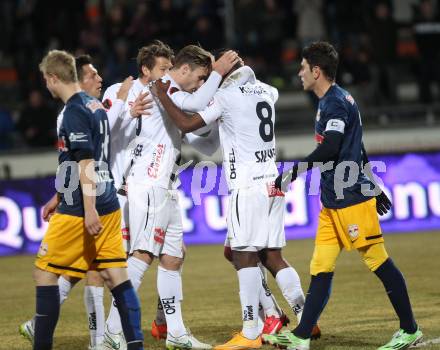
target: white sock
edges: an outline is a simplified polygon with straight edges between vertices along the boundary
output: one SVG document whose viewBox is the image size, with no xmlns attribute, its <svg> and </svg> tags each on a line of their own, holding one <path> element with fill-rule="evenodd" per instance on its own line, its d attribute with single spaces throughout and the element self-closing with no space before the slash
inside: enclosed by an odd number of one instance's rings
<svg viewBox="0 0 440 350">
<path fill-rule="evenodd" d="M 89 323 L 90 341 L 90 346 L 95 346 L 103 343 L 104 337 L 104 331 L 105 317 L 103 301 L 104 291 L 104 287 L 90 286 L 85 286 L 84 291 L 84 302 L 86 307 L 88 318 Z"/>
<path fill-rule="evenodd" d="M 163 308 L 161 302 L 160 297 L 158 297 L 157 309 L 156 314 L 156 319 L 155 317 L 156 324 L 161 325 L 166 324 L 166 319 Z"/>
<path fill-rule="evenodd" d="M 301 317 L 305 301 L 304 294 L 301 285 L 300 279 L 296 270 L 292 267 L 288 267 L 278 271 L 276 277 L 276 281 L 284 297 L 292 309 L 294 313 L 297 317 L 299 322 Z"/>
<path fill-rule="evenodd" d="M 149 266 L 150 265 L 141 260 L 135 257 L 131 256 L 127 262 L 128 266 L 127 270 L 129 278 L 136 292 L 138 290 L 144 275 Z M 108 317 L 106 323 L 108 331 L 113 334 L 118 334 L 122 331 L 122 327 L 119 314 L 114 302 L 113 297 Z"/>
<path fill-rule="evenodd" d="M 249 339 L 255 339 L 259 336 L 258 322 L 258 318 L 257 314 L 258 310 L 260 291 L 262 287 L 262 281 L 259 267 L 249 267 L 247 268 L 243 268 L 238 271 L 239 287 L 239 292 L 242 310 L 243 327 L 242 331 L 244 336 Z"/>
<path fill-rule="evenodd" d="M 158 291 L 162 304 L 166 320 L 168 333 L 175 337 L 181 336 L 187 333 L 186 329 L 183 322 L 181 310 L 182 288 L 182 280 L 179 271 L 168 270 L 158 265 L 157 285 Z"/>
<path fill-rule="evenodd" d="M 59 292 L 60 296 L 60 305 L 62 305 L 67 298 L 73 286 L 71 282 L 67 280 L 61 275 L 58 279 Z"/>
<path fill-rule="evenodd" d="M 260 290 L 259 302 L 262 307 L 265 317 L 275 316 L 280 317 L 281 316 L 277 310 L 277 306 L 275 304 L 273 295 L 267 284 L 267 270 L 263 265 L 259 263 L 258 266 L 260 269 L 262 281 L 262 287 Z"/>
</svg>

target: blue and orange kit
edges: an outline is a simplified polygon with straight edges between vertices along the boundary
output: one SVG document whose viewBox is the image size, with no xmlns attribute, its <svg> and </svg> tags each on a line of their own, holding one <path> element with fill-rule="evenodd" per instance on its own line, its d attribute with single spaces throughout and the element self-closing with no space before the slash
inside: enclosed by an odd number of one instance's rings
<svg viewBox="0 0 440 350">
<path fill-rule="evenodd" d="M 321 186 L 321 201 L 324 207 L 329 208 L 344 208 L 371 199 L 371 197 L 362 193 L 368 193 L 365 189 L 373 189 L 373 185 L 370 180 L 366 177 L 362 170 L 362 126 L 360 113 L 357 104 L 353 98 L 348 92 L 334 83 L 319 101 L 315 124 L 315 138 L 318 143 L 322 143 L 325 137 L 325 132 L 331 130 L 338 131 L 343 133 L 343 138 L 339 153 L 335 158 L 332 169 L 322 172 L 320 184 Z M 363 192 L 360 188 L 364 188 Z"/>
<path fill-rule="evenodd" d="M 79 181 L 78 162 L 78 154 L 88 155 L 84 158 L 94 159 L 96 176 L 96 208 L 99 215 L 106 215 L 118 209 L 119 205 L 116 195 L 116 191 L 113 184 L 113 179 L 109 167 L 110 143 L 109 125 L 106 112 L 100 101 L 82 92 L 78 92 L 69 99 L 66 104 L 63 119 L 60 126 L 58 134 L 59 158 L 59 165 L 56 179 L 58 191 L 61 195 L 61 201 L 58 209 L 59 213 L 77 216 L 84 216 L 84 211 L 81 187 Z"/>
</svg>

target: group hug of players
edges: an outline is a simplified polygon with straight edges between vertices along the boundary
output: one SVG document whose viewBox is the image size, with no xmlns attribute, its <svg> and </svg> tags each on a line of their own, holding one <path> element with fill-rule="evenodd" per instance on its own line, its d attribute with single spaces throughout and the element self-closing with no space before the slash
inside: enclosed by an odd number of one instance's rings
<svg viewBox="0 0 440 350">
<path fill-rule="evenodd" d="M 61 99 L 65 105 L 57 120 L 59 155 L 55 194 L 43 209 L 43 218 L 50 222 L 35 261 L 36 311 L 34 318 L 20 325 L 20 333 L 32 342 L 34 350 L 52 349 L 53 337 L 60 310 L 72 287 L 81 279 L 86 278 L 84 298 L 89 320 L 90 350 L 115 349 L 144 350 L 140 318 L 141 312 L 137 292 L 145 273 L 155 258 L 159 259 L 157 279 L 158 301 L 157 314 L 151 328 L 152 337 L 165 340 L 166 349 L 211 349 L 210 345 L 197 340 L 184 324 L 181 310 L 182 294 L 182 268 L 185 252 L 181 214 L 177 189 L 181 145 L 184 141 L 209 156 L 222 147 L 223 165 L 229 191 L 225 255 L 237 270 L 243 328 L 225 343 L 213 347 L 219 350 L 260 348 L 264 342 L 292 350 L 309 350 L 311 339 L 320 338 L 318 320 L 329 298 L 336 261 L 342 249 L 356 249 L 369 269 L 381 280 L 400 322 L 399 330 L 381 349 L 405 349 L 421 341 L 422 334 L 414 318 L 404 278 L 387 254 L 377 214 L 384 214 L 392 207 L 389 199 L 373 180 L 364 175 L 363 168 L 368 160 L 362 140 L 362 123 L 357 104 L 349 93 L 335 83 L 338 55 L 333 46 L 326 42 L 315 42 L 303 49 L 300 76 L 304 90 L 314 92 L 319 99 L 315 125 L 316 149 L 290 169 L 279 175 L 275 160 L 275 104 L 278 98 L 277 89 L 258 80 L 253 71 L 233 50 L 221 50 L 214 55 L 195 45 L 187 45 L 175 55 L 170 47 L 158 40 L 139 50 L 137 61 L 139 76 L 108 87 L 100 101 L 102 81 L 89 56 L 74 57 L 65 51 L 52 50 L 43 59 L 40 68 L 52 97 Z M 310 265 L 311 282 L 305 299 L 297 271 L 282 257 L 282 247 L 286 245 L 284 229 L 285 192 L 298 175 L 321 165 L 321 209 L 313 256 Z M 299 323 L 293 330 L 280 331 L 289 321 L 288 316 L 281 310 L 266 284 L 266 270 L 272 275 Z M 334 170 L 345 161 L 356 165 L 355 179 L 347 186 L 345 176 Z M 103 284 L 109 288 L 113 298 L 107 320 L 104 315 Z"/>
</svg>

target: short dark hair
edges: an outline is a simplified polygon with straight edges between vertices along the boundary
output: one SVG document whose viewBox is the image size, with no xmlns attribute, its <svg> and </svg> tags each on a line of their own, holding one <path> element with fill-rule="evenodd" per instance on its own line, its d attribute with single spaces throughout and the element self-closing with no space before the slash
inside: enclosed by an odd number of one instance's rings
<svg viewBox="0 0 440 350">
<path fill-rule="evenodd" d="M 83 54 L 75 58 L 75 62 L 77 75 L 78 81 L 81 82 L 83 78 L 83 72 L 82 67 L 89 64 L 92 64 L 92 60 L 91 56 L 87 54 Z"/>
<path fill-rule="evenodd" d="M 304 48 L 302 52 L 302 56 L 308 63 L 311 69 L 316 66 L 320 68 L 324 73 L 327 78 L 331 81 L 335 81 L 339 59 L 338 54 L 336 50 L 330 43 L 323 41 L 315 42 Z"/>
<path fill-rule="evenodd" d="M 168 59 L 172 62 L 174 58 L 174 51 L 166 44 L 159 40 L 154 40 L 150 45 L 140 48 L 138 52 L 137 59 L 137 63 L 140 76 L 143 76 L 142 67 L 145 66 L 150 70 L 154 69 L 155 61 L 156 57 L 163 57 Z"/>
<path fill-rule="evenodd" d="M 188 45 L 181 49 L 178 53 L 175 59 L 174 68 L 180 68 L 184 64 L 188 64 L 192 70 L 196 69 L 198 67 L 207 67 L 210 71 L 212 67 L 211 54 L 199 46 L 195 45 Z"/>
</svg>

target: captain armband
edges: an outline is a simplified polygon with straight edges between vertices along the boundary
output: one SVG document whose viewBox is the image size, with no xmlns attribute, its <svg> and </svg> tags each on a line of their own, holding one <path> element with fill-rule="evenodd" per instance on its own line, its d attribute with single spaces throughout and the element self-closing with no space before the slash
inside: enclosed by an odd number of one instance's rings
<svg viewBox="0 0 440 350">
<path fill-rule="evenodd" d="M 342 120 L 338 119 L 329 119 L 326 125 L 325 132 L 330 131 L 336 131 L 342 133 L 344 133 L 345 128 L 345 124 Z"/>
</svg>

